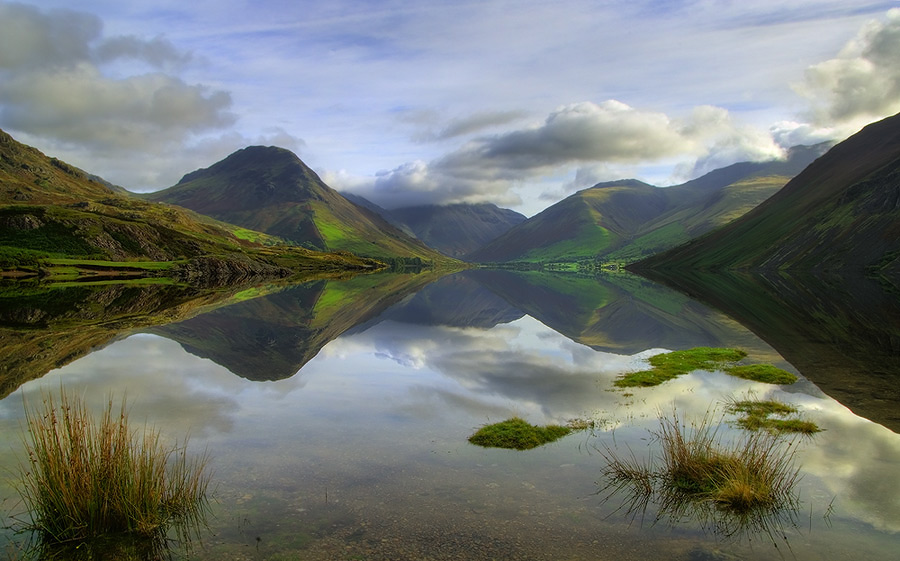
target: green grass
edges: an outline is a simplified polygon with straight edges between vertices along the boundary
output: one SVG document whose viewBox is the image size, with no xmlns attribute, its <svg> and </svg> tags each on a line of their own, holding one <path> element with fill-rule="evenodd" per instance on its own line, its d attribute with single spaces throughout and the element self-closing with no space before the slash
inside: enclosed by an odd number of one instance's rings
<svg viewBox="0 0 900 561">
<path fill-rule="evenodd" d="M 74 280 L 55 280 L 60 277 L 53 276 L 49 278 L 47 285 L 53 288 L 84 287 L 89 286 L 164 286 L 180 284 L 171 278 L 165 277 L 120 278 L 94 281 Z M 73 278 L 82 278 L 77 275 Z"/>
<path fill-rule="evenodd" d="M 263 236 L 258 232 L 244 228 L 238 227 L 231 231 L 235 237 L 242 240 L 257 243 L 266 243 L 269 241 L 268 236 Z"/>
<path fill-rule="evenodd" d="M 797 433 L 807 435 L 811 435 L 821 431 L 818 425 L 810 421 L 798 418 L 776 418 L 798 414 L 798 408 L 775 400 L 743 400 L 730 402 L 725 409 L 733 414 L 744 413 L 737 421 L 737 425 L 751 431 L 765 430 L 776 433 Z"/>
<path fill-rule="evenodd" d="M 559 241 L 547 246 L 535 248 L 528 251 L 515 261 L 536 262 L 551 262 L 558 263 L 570 261 L 574 262 L 586 258 L 592 258 L 602 251 L 612 243 L 613 235 L 606 229 L 598 225 L 582 225 L 574 238 Z"/>
<path fill-rule="evenodd" d="M 91 416 L 82 400 L 72 398 L 61 392 L 60 397 L 45 396 L 41 408 L 33 409 L 26 404 L 27 435 L 24 440 L 29 461 L 21 467 L 21 480 L 18 489 L 31 517 L 26 529 L 36 532 L 44 544 L 76 543 L 113 538 L 148 540 L 163 540 L 169 527 L 200 523 L 206 514 L 208 477 L 206 470 L 208 457 L 187 458 L 185 443 L 165 446 L 158 432 L 146 429 L 140 435 L 130 428 L 124 399 L 119 410 L 114 410 L 112 398 L 99 421 Z"/>
<path fill-rule="evenodd" d="M 45 259 L 45 263 L 51 265 L 68 265 L 86 267 L 124 269 L 159 270 L 166 270 L 172 268 L 173 262 L 169 261 L 120 261 L 98 260 L 62 258 Z"/>
<path fill-rule="evenodd" d="M 634 239 L 623 247 L 604 256 L 608 260 L 619 260 L 629 262 L 638 260 L 647 256 L 675 246 L 689 239 L 689 235 L 682 224 L 678 222 L 673 222 L 651 231 Z"/>
<path fill-rule="evenodd" d="M 567 426 L 557 425 L 535 426 L 518 417 L 513 417 L 502 422 L 486 425 L 482 427 L 467 440 L 473 444 L 484 447 L 492 447 L 521 450 L 531 449 L 559 439 L 575 430 Z"/>
<path fill-rule="evenodd" d="M 715 370 L 731 364 L 746 357 L 746 352 L 738 349 L 715 348 L 709 347 L 698 347 L 691 349 L 658 354 L 648 358 L 652 369 L 625 374 L 613 383 L 618 387 L 639 387 L 654 386 L 696 370 Z"/>
<path fill-rule="evenodd" d="M 663 418 L 659 435 L 663 449 L 663 470 L 665 483 L 671 490 L 692 495 L 701 500 L 708 500 L 731 511 L 742 513 L 758 508 L 771 508 L 781 504 L 796 480 L 798 469 L 793 467 L 792 450 L 781 445 L 781 441 L 765 433 L 753 433 L 733 444 L 725 445 L 718 440 L 717 433 L 707 418 L 689 431 L 676 417 L 672 419 Z"/>
<path fill-rule="evenodd" d="M 647 359 L 652 369 L 624 374 L 615 380 L 614 385 L 618 387 L 645 387 L 654 386 L 696 370 L 712 371 L 721 370 L 730 375 L 759 382 L 782 385 L 792 384 L 797 381 L 797 376 L 769 364 L 756 364 L 736 365 L 735 363 L 746 357 L 746 352 L 738 349 L 698 347 L 690 349 L 658 354 Z"/>
<path fill-rule="evenodd" d="M 725 370 L 730 375 L 742 378 L 765 383 L 783 385 L 792 384 L 797 381 L 797 377 L 793 374 L 784 370 L 768 364 L 752 364 L 748 365 L 740 365 L 731 367 Z"/>
</svg>

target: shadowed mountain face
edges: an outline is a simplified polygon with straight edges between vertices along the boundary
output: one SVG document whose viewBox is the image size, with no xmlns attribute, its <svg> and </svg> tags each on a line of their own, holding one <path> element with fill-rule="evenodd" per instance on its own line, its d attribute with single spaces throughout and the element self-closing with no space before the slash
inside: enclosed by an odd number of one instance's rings
<svg viewBox="0 0 900 561">
<path fill-rule="evenodd" d="M 333 251 L 342 250 L 368 257 L 380 258 L 401 257 L 418 257 L 425 260 L 443 257 L 389 224 L 379 216 L 352 203 L 328 186 L 292 152 L 281 148 L 253 146 L 238 151 L 210 167 L 186 174 L 177 185 L 146 196 L 152 200 L 172 203 L 221 220 L 281 237 L 312 249 Z"/>
<path fill-rule="evenodd" d="M 643 275 L 674 287 L 714 305 L 754 330 L 762 338 L 768 341 L 811 380 L 855 412 L 900 432 L 898 380 L 900 373 L 900 333 L 897 280 L 900 275 L 900 114 L 873 124 L 831 149 L 787 184 L 781 191 L 737 220 L 694 241 L 629 267 Z"/>
<path fill-rule="evenodd" d="M 750 210 L 775 192 L 826 149 L 826 145 L 792 148 L 788 160 L 762 163 L 741 163 L 717 170 L 682 185 L 660 188 L 635 180 L 625 180 L 603 183 L 576 193 L 511 229 L 491 243 L 465 256 L 465 260 L 477 262 L 540 261 L 575 261 L 599 258 L 632 260 L 669 248 L 724 224 Z"/>
<path fill-rule="evenodd" d="M 784 270 L 803 271 L 866 271 L 897 276 L 900 272 L 900 114 L 866 127 L 829 151 L 792 180 L 779 192 L 750 212 L 724 227 L 664 254 L 652 257 L 636 265 L 634 270 L 743 270 L 766 271 Z"/>
<path fill-rule="evenodd" d="M 390 211 L 391 215 L 404 224 L 421 240 L 429 246 L 451 257 L 459 258 L 485 245 L 510 229 L 526 220 L 525 216 L 512 210 L 500 208 L 492 204 L 455 204 L 444 206 L 431 205 L 401 208 Z"/>
</svg>

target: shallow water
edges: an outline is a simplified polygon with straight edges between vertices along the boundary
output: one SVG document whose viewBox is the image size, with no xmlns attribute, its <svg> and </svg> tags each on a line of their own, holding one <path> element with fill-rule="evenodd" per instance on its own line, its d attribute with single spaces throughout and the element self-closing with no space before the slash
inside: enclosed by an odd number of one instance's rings
<svg viewBox="0 0 900 561">
<path fill-rule="evenodd" d="M 202 539 L 188 552 L 175 549 L 176 556 L 200 559 L 685 559 L 893 559 L 900 540 L 900 435 L 855 415 L 805 380 L 783 388 L 734 378 L 719 372 L 693 373 L 654 388 L 612 392 L 615 376 L 642 367 L 642 359 L 667 347 L 652 347 L 630 354 L 597 350 L 598 322 L 590 324 L 593 347 L 576 340 L 587 335 L 560 334 L 492 291 L 461 278 L 449 278 L 361 322 L 326 344 L 292 376 L 265 382 L 240 377 L 215 362 L 217 352 L 190 347 L 195 354 L 159 334 L 135 333 L 25 384 L 0 403 L 0 464 L 12 470 L 21 451 L 22 403 L 63 387 L 79 392 L 99 411 L 110 396 L 128 395 L 132 421 L 145 421 L 175 439 L 190 431 L 190 448 L 211 453 L 214 473 L 214 514 Z M 601 448 L 608 446 L 640 456 L 653 452 L 659 415 L 676 409 L 685 418 L 700 417 L 729 398 L 751 395 L 791 402 L 825 431 L 795 444 L 802 477 L 797 488 L 800 506 L 780 532 L 724 536 L 697 520 L 657 518 L 653 504 L 643 513 L 626 513 L 619 495 L 604 501 Z M 577 418 L 595 420 L 594 430 L 578 432 L 540 448 L 524 452 L 478 448 L 466 440 L 479 426 L 514 415 L 540 425 Z M 791 369 L 765 344 L 719 313 L 698 306 L 700 322 L 685 313 L 671 314 L 686 341 L 714 336 L 722 346 L 743 346 L 754 357 Z M 266 302 L 250 301 L 212 312 L 242 317 L 258 336 L 262 325 L 247 318 L 250 310 Z M 16 495 L 6 483 L 0 496 L 8 514 L 15 511 Z M 308 341 L 286 317 L 282 328 L 295 342 Z M 468 297 L 451 314 L 441 293 Z M 646 330 L 673 341 L 663 323 L 647 322 Z M 621 298 L 597 298 L 596 318 Z M 264 306 L 286 308 L 287 290 Z M 422 314 L 425 302 L 440 302 L 441 309 Z M 269 334 L 259 340 L 275 349 L 281 344 Z M 263 362 L 242 362 L 242 369 L 265 368 Z M 317 319 L 306 317 L 302 324 L 312 330 Z M 23 539 L 6 532 L 13 545 Z M 722 433 L 738 430 L 724 423 Z M 624 349 L 620 340 L 607 348 Z M 630 321 L 617 314 L 621 326 Z"/>
</svg>

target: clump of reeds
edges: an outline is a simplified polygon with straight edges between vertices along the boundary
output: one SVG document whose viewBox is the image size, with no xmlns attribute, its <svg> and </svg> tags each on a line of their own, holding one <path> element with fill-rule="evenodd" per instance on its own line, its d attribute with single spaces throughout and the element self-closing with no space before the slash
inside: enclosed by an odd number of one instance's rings
<svg viewBox="0 0 900 561">
<path fill-rule="evenodd" d="M 672 419 L 662 418 L 659 436 L 662 447 L 661 481 L 667 490 L 688 495 L 697 500 L 707 501 L 732 512 L 743 513 L 758 509 L 769 509 L 785 504 L 796 481 L 799 469 L 793 466 L 793 448 L 784 444 L 783 440 L 768 432 L 755 432 L 747 434 L 731 443 L 724 444 L 718 436 L 717 429 L 712 427 L 708 416 L 689 430 L 675 415 Z"/>
<path fill-rule="evenodd" d="M 797 500 L 794 491 L 799 472 L 793 461 L 794 447 L 776 434 L 765 431 L 745 433 L 735 440 L 726 442 L 708 413 L 699 423 L 688 426 L 675 414 L 670 418 L 660 416 L 660 430 L 654 433 L 660 445 L 659 454 L 640 461 L 633 454 L 619 455 L 609 447 L 600 450 L 607 462 L 604 472 L 608 497 L 625 489 L 626 506 L 631 514 L 643 512 L 652 501 L 660 506 L 657 518 L 668 515 L 675 521 L 686 515 L 696 515 L 704 523 L 711 521 L 716 528 L 730 535 L 746 529 L 766 530 L 785 513 L 796 509 Z"/>
<path fill-rule="evenodd" d="M 160 538 L 174 524 L 198 525 L 204 519 L 208 506 L 206 492 L 210 480 L 207 474 L 208 455 L 188 458 L 185 443 L 166 446 L 157 431 L 146 428 L 140 434 L 130 428 L 124 398 L 119 409 L 114 409 L 112 398 L 99 420 L 90 415 L 83 400 L 70 398 L 62 391 L 58 400 L 45 395 L 41 408 L 33 409 L 26 405 L 27 434 L 24 439 L 29 461 L 21 467 L 23 479 L 18 488 L 32 520 L 26 528 L 38 532 L 42 544 L 79 542 L 114 536 L 129 538 Z"/>
</svg>

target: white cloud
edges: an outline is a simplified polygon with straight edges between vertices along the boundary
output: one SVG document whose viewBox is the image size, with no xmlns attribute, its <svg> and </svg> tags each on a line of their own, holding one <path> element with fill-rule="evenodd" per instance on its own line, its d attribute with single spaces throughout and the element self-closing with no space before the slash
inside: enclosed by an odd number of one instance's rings
<svg viewBox="0 0 900 561">
<path fill-rule="evenodd" d="M 192 53 L 181 52 L 169 41 L 163 37 L 157 36 L 150 40 L 144 40 L 134 36 L 117 36 L 104 41 L 96 48 L 96 56 L 99 61 L 112 61 L 120 59 L 132 59 L 145 62 L 156 68 L 179 67 L 190 62 L 193 57 Z"/>
<path fill-rule="evenodd" d="M 148 41 L 132 36 L 104 37 L 102 21 L 93 15 L 68 10 L 43 11 L 23 4 L 0 3 L 0 126 L 56 156 L 66 156 L 72 163 L 86 167 L 82 162 L 91 162 L 90 172 L 102 175 L 117 169 L 116 180 L 131 188 L 142 187 L 152 168 L 138 169 L 163 154 L 167 162 L 172 155 L 185 151 L 202 135 L 232 127 L 237 119 L 231 112 L 232 100 L 228 92 L 185 81 L 160 70 L 180 67 L 191 59 L 190 53 L 179 52 L 167 39 L 158 36 Z M 107 64 L 117 64 L 115 76 L 105 68 Z M 102 167 L 104 159 L 113 166 Z M 127 165 L 115 164 L 130 159 Z"/>
<path fill-rule="evenodd" d="M 691 177 L 740 161 L 759 161 L 783 157 L 783 150 L 768 132 L 737 123 L 725 109 L 709 106 L 696 107 L 684 118 L 674 119 L 663 113 L 637 109 L 614 99 L 600 103 L 583 102 L 562 106 L 550 114 L 541 124 L 500 134 L 473 139 L 454 151 L 427 163 L 421 161 L 405 164 L 387 172 L 382 172 L 370 183 L 344 186 L 387 208 L 417 204 L 441 204 L 492 201 L 499 204 L 515 204 L 521 199 L 514 189 L 525 182 L 538 182 L 542 178 L 578 167 L 581 173 L 569 187 L 584 187 L 588 177 L 622 178 L 610 176 L 611 169 L 620 170 L 625 166 L 657 162 L 678 157 L 691 162 Z"/>
<path fill-rule="evenodd" d="M 185 2 L 138 0 L 126 3 L 86 0 L 79 7 L 102 17 L 70 10 L 67 0 L 41 0 L 40 7 L 0 2 L 0 127 L 21 126 L 15 137 L 133 189 L 160 188 L 184 173 L 216 161 L 190 159 L 231 140 L 252 140 L 274 125 L 286 131 L 283 141 L 297 143 L 301 133 L 311 148 L 304 158 L 337 187 L 360 190 L 382 204 L 476 201 L 516 204 L 526 213 L 590 181 L 635 177 L 660 185 L 742 159 L 759 159 L 777 153 L 779 147 L 820 138 L 825 131 L 846 135 L 860 127 L 826 122 L 829 108 L 849 116 L 851 107 L 879 108 L 878 88 L 895 87 L 895 13 L 867 26 L 830 64 L 813 65 L 834 55 L 865 21 L 884 11 L 883 1 L 806 0 L 789 6 L 772 0 L 724 6 L 707 1 L 666 5 L 620 2 L 600 5 L 584 0 L 568 0 L 560 5 L 531 0 L 511 4 L 505 0 L 457 4 L 434 2 L 377 5 L 341 0 L 329 4 L 253 5 L 230 0 Z M 811 69 L 802 101 L 788 86 L 807 68 Z M 60 94 L 72 82 L 72 93 L 95 97 L 80 108 Z M 796 116 L 808 99 L 816 102 L 818 122 Z M 861 82 L 867 94 L 857 99 L 847 95 Z M 28 90 L 40 80 L 47 92 Z"/>
<path fill-rule="evenodd" d="M 900 7 L 888 11 L 886 19 L 871 21 L 833 58 L 812 66 L 805 73 L 804 81 L 795 87 L 798 93 L 808 99 L 811 105 L 810 117 L 813 124 L 820 126 L 836 126 L 845 125 L 855 132 L 861 125 L 900 112 Z"/>
</svg>

